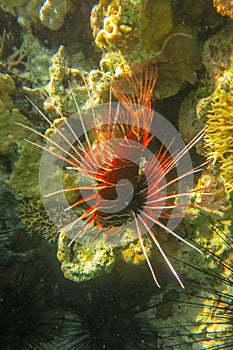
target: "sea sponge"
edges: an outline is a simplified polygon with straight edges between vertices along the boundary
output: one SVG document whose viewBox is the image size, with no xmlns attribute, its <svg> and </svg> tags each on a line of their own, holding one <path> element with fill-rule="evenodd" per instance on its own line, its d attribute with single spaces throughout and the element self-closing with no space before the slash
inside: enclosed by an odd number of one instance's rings
<svg viewBox="0 0 233 350">
<path fill-rule="evenodd" d="M 139 5 L 136 3 L 130 2 L 126 4 L 127 1 L 124 0 L 120 2 L 114 0 L 109 2 L 100 1 L 99 5 L 97 5 L 93 8 L 91 18 L 91 24 L 95 38 L 96 44 L 99 47 L 105 50 L 109 47 L 116 49 L 122 48 L 122 50 L 127 50 L 133 47 L 134 43 L 137 38 L 137 33 L 138 29 L 136 25 L 136 19 L 139 14 Z"/>
<path fill-rule="evenodd" d="M 131 55 L 132 57 L 136 54 L 140 55 L 140 49 L 151 52 L 151 46 L 154 45 L 154 52 L 159 51 L 163 42 L 161 39 L 172 30 L 172 12 L 169 0 L 163 1 L 161 0 L 154 2 L 146 0 L 147 1 L 112 0 L 114 1 L 100 1 L 93 9 L 91 19 L 91 25 L 93 30 L 93 34 L 95 38 L 96 45 L 105 51 L 117 50 L 121 50 L 123 55 Z M 166 17 L 166 21 L 159 19 L 165 17 Z M 157 18 L 155 19 L 152 24 L 153 17 Z"/>
</svg>

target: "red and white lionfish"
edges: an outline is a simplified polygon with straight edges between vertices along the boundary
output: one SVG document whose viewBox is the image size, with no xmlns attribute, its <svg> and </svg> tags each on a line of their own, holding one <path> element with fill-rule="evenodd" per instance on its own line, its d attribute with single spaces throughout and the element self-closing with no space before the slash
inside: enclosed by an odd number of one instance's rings
<svg viewBox="0 0 233 350">
<path fill-rule="evenodd" d="M 27 126 L 23 127 L 38 134 L 48 142 L 48 147 L 30 142 L 66 164 L 66 168 L 78 174 L 80 182 L 71 187 L 48 193 L 46 197 L 50 197 L 69 192 L 78 193 L 79 197 L 64 210 L 71 210 L 77 208 L 82 208 L 82 213 L 61 230 L 68 232 L 81 222 L 81 228 L 73 237 L 70 244 L 94 231 L 92 241 L 101 236 L 116 236 L 129 224 L 133 224 L 146 260 L 154 280 L 160 287 L 144 244 L 143 236 L 146 232 L 155 244 L 178 282 L 184 288 L 181 280 L 161 246 L 152 227 L 156 225 L 196 250 L 200 250 L 173 231 L 168 225 L 164 223 L 164 219 L 184 217 L 183 208 L 190 206 L 181 199 L 186 198 L 195 190 L 191 189 L 181 192 L 170 190 L 172 186 L 198 171 L 201 167 L 189 169 L 180 174 L 171 175 L 192 147 L 203 137 L 204 131 L 200 131 L 188 145 L 173 152 L 170 148 L 174 142 L 171 138 L 166 148 L 162 141 L 160 146 L 154 151 L 155 139 L 164 135 L 152 135 L 152 123 L 156 121 L 156 116 L 151 106 L 151 99 L 157 77 L 157 67 L 150 62 L 142 66 L 135 66 L 131 76 L 125 75 L 120 82 L 111 84 L 111 91 L 119 102 L 113 104 L 110 92 L 110 104 L 99 110 L 92 109 L 92 115 L 91 130 L 87 127 L 72 89 L 70 90 L 77 108 L 78 122 L 83 132 L 78 134 L 75 126 L 74 119 L 66 118 L 58 111 L 62 121 L 61 127 L 54 124 L 30 101 L 37 110 L 55 131 L 57 138 L 44 135 Z M 146 157 L 149 151 L 150 157 Z"/>
</svg>

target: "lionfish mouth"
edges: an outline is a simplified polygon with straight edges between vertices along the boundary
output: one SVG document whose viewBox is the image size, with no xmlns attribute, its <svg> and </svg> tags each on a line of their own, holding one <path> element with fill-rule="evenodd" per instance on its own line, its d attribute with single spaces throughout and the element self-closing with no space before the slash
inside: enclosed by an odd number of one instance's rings
<svg viewBox="0 0 233 350">
<path fill-rule="evenodd" d="M 66 233 L 71 239 L 71 244 L 77 240 L 88 239 L 92 242 L 103 235 L 118 237 L 118 242 L 123 231 L 130 225 L 137 233 L 145 257 L 154 280 L 160 287 L 144 245 L 143 234 L 149 235 L 179 283 L 184 288 L 181 280 L 160 244 L 153 228 L 156 225 L 199 252 L 198 248 L 174 232 L 175 226 L 182 220 L 189 205 L 188 197 L 194 192 L 192 176 L 195 172 L 200 171 L 200 167 L 193 169 L 189 155 L 189 150 L 205 135 L 202 129 L 189 144 L 185 146 L 178 133 L 168 121 L 151 109 L 151 99 L 157 76 L 157 69 L 153 64 L 148 63 L 143 67 L 137 67 L 130 77 L 126 76 L 118 83 L 112 84 L 111 91 L 119 102 L 99 106 L 91 110 L 92 116 L 91 123 L 80 110 L 72 89 L 71 93 L 77 108 L 77 114 L 65 119 L 58 110 L 62 122 L 52 124 L 48 118 L 30 101 L 37 110 L 53 129 L 55 133 L 44 135 L 26 125 L 25 128 L 40 135 L 48 144 L 44 146 L 28 141 L 43 150 L 40 173 L 40 182 L 44 205 L 53 221 L 51 206 L 58 205 L 64 216 L 64 211 L 71 212 L 70 221 L 66 226 L 58 228 Z M 74 180 L 73 185 L 65 188 L 62 182 L 62 174 L 64 169 L 72 173 Z M 56 174 L 53 181 L 53 192 L 48 191 L 48 177 L 51 178 L 52 174 Z M 161 146 L 156 150 L 152 148 L 152 139 L 160 140 Z M 57 158 L 62 161 L 61 172 L 57 176 Z M 71 194 L 71 202 L 67 203 L 67 194 Z M 174 169 L 176 174 L 172 176 Z"/>
</svg>

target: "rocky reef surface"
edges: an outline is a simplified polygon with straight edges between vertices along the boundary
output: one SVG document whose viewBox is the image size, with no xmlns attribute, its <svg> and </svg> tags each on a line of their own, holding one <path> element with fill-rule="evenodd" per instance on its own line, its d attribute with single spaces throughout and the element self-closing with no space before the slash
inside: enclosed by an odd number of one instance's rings
<svg viewBox="0 0 233 350">
<path fill-rule="evenodd" d="M 142 330 L 145 324 L 135 316 L 144 307 L 146 311 L 147 326 L 152 337 L 146 342 L 154 349 L 186 349 L 220 348 L 228 345 L 232 335 L 231 325 L 232 309 L 232 237 L 233 199 L 233 42 L 232 1 L 174 0 L 121 0 L 77 1 L 73 0 L 53 1 L 34 0 L 8 1 L 2 0 L 0 4 L 0 194 L 0 271 L 4 277 L 6 265 L 41 260 L 50 263 L 62 295 L 66 295 L 66 314 L 72 314 L 71 308 L 77 301 L 76 291 L 86 294 L 85 299 L 88 305 L 106 303 L 94 291 L 98 283 L 110 294 L 106 302 L 116 312 L 110 301 L 113 295 L 106 286 L 111 282 L 117 281 L 115 301 L 121 313 L 117 317 L 121 319 L 132 305 L 129 313 Z M 185 282 L 186 290 L 182 290 L 171 277 L 157 251 L 154 251 L 150 240 L 145 239 L 145 246 L 150 259 L 155 261 L 156 270 L 164 286 L 158 290 L 154 285 L 136 234 L 130 231 L 124 232 L 119 246 L 108 245 L 104 240 L 94 246 L 86 246 L 76 242 L 72 244 L 65 231 L 59 232 L 43 207 L 39 184 L 39 173 L 42 150 L 31 143 L 42 143 L 40 134 L 49 136 L 63 119 L 77 112 L 76 100 L 82 114 L 101 103 L 108 103 L 110 98 L 109 88 L 113 82 L 117 84 L 125 74 L 130 75 L 135 64 L 142 65 L 149 61 L 158 67 L 158 77 L 152 99 L 153 107 L 173 123 L 187 144 L 205 126 L 206 132 L 204 138 L 191 153 L 194 167 L 203 162 L 203 169 L 195 179 L 196 192 L 192 197 L 188 215 L 177 228 L 177 233 L 195 243 L 204 253 L 199 253 L 163 234 L 162 230 L 157 229 L 162 244 Z M 129 335 L 129 348 L 126 340 L 119 345 L 123 349 L 141 348 L 144 338 L 143 331 L 141 338 L 135 346 Z M 64 349 L 71 349 L 70 344 L 66 343 L 64 334 L 73 334 L 68 322 L 64 328 L 61 342 Z M 63 180 L 66 185 L 77 181 L 65 172 Z M 76 327 L 80 316 L 71 316 L 72 327 Z M 55 173 L 47 178 L 52 192 Z M 66 213 L 59 221 L 65 227 L 67 223 Z M 50 125 L 43 119 L 39 111 L 50 118 Z M 79 347 L 78 335 L 71 340 Z M 18 124 L 24 125 L 38 132 L 34 133 Z M 84 322 L 82 333 L 90 326 Z M 224 317 L 221 327 L 215 328 L 220 321 Z M 61 275 L 58 257 L 65 278 Z M 149 322 L 156 331 L 156 336 L 151 330 Z M 89 328 L 90 338 L 95 333 Z M 105 314 L 102 319 L 109 320 Z M 0 348 L 2 336 L 0 330 Z"/>
</svg>

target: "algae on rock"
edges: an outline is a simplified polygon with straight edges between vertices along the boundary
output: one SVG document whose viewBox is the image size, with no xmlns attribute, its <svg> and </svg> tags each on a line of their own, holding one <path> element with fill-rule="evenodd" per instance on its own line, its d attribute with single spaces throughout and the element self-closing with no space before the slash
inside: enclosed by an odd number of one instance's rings
<svg viewBox="0 0 233 350">
<path fill-rule="evenodd" d="M 0 152 L 2 155 L 7 154 L 10 159 L 12 156 L 11 152 L 12 146 L 16 146 L 16 150 L 14 149 L 18 156 L 12 159 L 12 171 L 8 178 L 4 181 L 15 191 L 17 198 L 21 198 L 25 197 L 37 199 L 39 198 L 39 188 L 38 183 L 39 169 L 39 165 L 41 153 L 38 148 L 36 149 L 26 142 L 24 138 L 29 138 L 35 141 L 35 135 L 29 136 L 27 131 L 23 128 L 17 125 L 16 123 L 21 123 L 27 125 L 29 124 L 28 119 L 20 113 L 19 109 L 15 108 L 11 97 L 14 93 L 15 89 L 15 84 L 10 75 L 0 73 L 0 124 L 1 122 L 0 131 Z"/>
<path fill-rule="evenodd" d="M 100 240 L 98 244 L 88 245 L 83 245 L 75 241 L 71 244 L 71 239 L 67 237 L 66 233 L 61 232 L 59 237 L 58 244 L 58 249 L 57 256 L 61 263 L 61 267 L 65 277 L 72 280 L 76 282 L 86 281 L 97 277 L 104 273 L 110 272 L 112 269 L 115 262 L 115 254 L 111 245 L 104 243 L 104 239 Z"/>
</svg>

